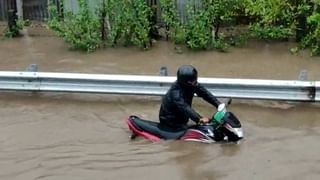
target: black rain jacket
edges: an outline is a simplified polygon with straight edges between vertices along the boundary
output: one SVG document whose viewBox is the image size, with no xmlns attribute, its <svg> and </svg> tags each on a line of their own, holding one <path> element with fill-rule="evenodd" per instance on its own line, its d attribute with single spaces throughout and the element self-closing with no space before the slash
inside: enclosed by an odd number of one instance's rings
<svg viewBox="0 0 320 180">
<path fill-rule="evenodd" d="M 164 97 L 163 96 L 162 103 L 160 109 L 159 116 L 160 124 L 174 129 L 178 129 L 186 127 L 189 119 L 193 120 L 194 122 L 198 123 L 201 117 L 196 111 L 192 109 L 192 101 L 195 93 L 196 95 L 203 98 L 203 99 L 217 108 L 220 103 L 220 101 L 213 95 L 203 86 L 201 84 L 197 84 L 197 86 L 192 87 L 181 84 L 176 81 L 170 88 Z"/>
</svg>

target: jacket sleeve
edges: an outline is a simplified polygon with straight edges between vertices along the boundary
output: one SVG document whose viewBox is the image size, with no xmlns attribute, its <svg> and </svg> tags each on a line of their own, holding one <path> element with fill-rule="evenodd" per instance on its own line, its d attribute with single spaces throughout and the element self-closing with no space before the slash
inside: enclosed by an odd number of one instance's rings
<svg viewBox="0 0 320 180">
<path fill-rule="evenodd" d="M 201 117 L 195 110 L 193 110 L 191 106 L 185 102 L 184 98 L 183 98 L 181 93 L 177 91 L 176 91 L 172 93 L 172 96 L 174 104 L 175 104 L 179 111 L 192 120 L 197 123 L 198 123 Z"/>
<path fill-rule="evenodd" d="M 195 92 L 198 96 L 203 98 L 203 99 L 217 108 L 221 102 L 210 92 L 203 86 L 200 84 L 199 83 L 196 89 L 196 92 Z"/>
</svg>

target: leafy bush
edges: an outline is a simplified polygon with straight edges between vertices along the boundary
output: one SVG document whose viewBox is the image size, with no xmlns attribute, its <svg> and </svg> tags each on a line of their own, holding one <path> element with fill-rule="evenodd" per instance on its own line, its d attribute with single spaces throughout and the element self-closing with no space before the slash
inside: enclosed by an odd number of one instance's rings
<svg viewBox="0 0 320 180">
<path fill-rule="evenodd" d="M 51 4 L 49 8 L 50 18 L 48 22 L 48 26 L 67 42 L 71 44 L 73 48 L 83 50 L 90 52 L 95 50 L 100 47 L 105 39 L 105 24 L 107 24 L 107 41 L 113 46 L 120 42 L 126 45 L 133 44 L 145 49 L 150 48 L 151 42 L 149 35 L 150 27 L 149 18 L 151 14 L 150 8 L 149 8 L 144 0 L 103 0 L 96 10 L 95 12 L 91 12 L 88 4 L 88 0 L 78 0 L 79 11 L 75 13 L 68 11 L 64 12 L 64 16 L 62 19 L 55 5 Z"/>
<path fill-rule="evenodd" d="M 292 29 L 290 28 L 286 28 L 281 25 L 279 26 L 264 26 L 260 24 L 253 24 L 249 26 L 249 30 L 253 32 L 255 36 L 256 36 L 261 39 L 267 40 L 271 39 L 272 40 L 281 40 L 286 39 L 292 36 L 293 34 Z"/>
<path fill-rule="evenodd" d="M 184 0 L 188 3 L 187 20 L 185 21 L 180 17 L 176 4 L 178 0 L 159 0 L 162 14 L 161 15 L 165 25 L 167 37 L 176 44 L 182 44 L 191 49 L 217 49 L 225 52 L 230 45 L 238 45 L 246 41 L 253 33 L 253 37 L 263 39 L 284 40 L 296 36 L 297 41 L 301 40 L 299 48 L 310 48 L 312 56 L 320 54 L 319 42 L 320 16 L 319 14 L 320 0 L 303 0 L 299 1 L 289 0 L 197 0 L 199 1 Z M 108 42 L 111 46 L 122 45 L 134 45 L 147 50 L 151 45 L 151 35 L 155 30 L 156 25 L 150 21 L 155 21 L 151 9 L 147 4 L 145 0 L 103 0 L 94 13 L 90 11 L 88 5 L 89 0 L 78 0 L 79 11 L 75 13 L 68 11 L 64 12 L 63 19 L 58 12 L 56 6 L 50 5 L 50 19 L 48 22 L 49 27 L 55 31 L 76 49 L 80 49 L 88 51 L 93 51 L 102 45 L 102 43 Z M 248 27 L 237 30 L 238 26 L 237 22 L 245 22 Z M 12 32 L 7 32 L 8 36 L 14 35 Z M 227 29 L 233 29 L 232 32 Z M 245 20 L 239 18 L 245 18 Z"/>
<path fill-rule="evenodd" d="M 6 28 L 4 32 L 4 36 L 8 38 L 18 37 L 17 36 L 19 35 L 19 31 L 23 29 L 25 26 L 29 26 L 30 24 L 30 23 L 27 19 L 26 21 L 21 19 L 18 19 L 13 26 L 9 27 Z"/>
<path fill-rule="evenodd" d="M 99 30 L 100 28 L 100 24 L 97 17 L 93 15 L 93 14 L 89 9 L 87 0 L 78 0 L 79 10 L 77 13 L 74 13 L 69 11 L 65 12 L 63 20 L 61 19 L 56 6 L 52 5 L 52 3 L 50 7 L 49 6 L 50 18 L 48 22 L 48 26 L 67 42 L 71 44 L 73 48 L 83 50 L 85 50 L 89 52 L 93 51 L 99 47 L 101 42 L 100 38 L 101 34 Z"/>
<path fill-rule="evenodd" d="M 144 0 L 110 0 L 110 6 L 109 11 L 110 22 L 111 28 L 109 36 L 109 40 L 114 47 L 118 42 L 122 42 L 126 45 L 134 44 L 141 48 L 148 49 L 151 44 L 151 40 L 149 36 L 150 28 L 151 28 L 150 24 L 149 19 L 151 15 L 151 9 L 147 5 Z"/>
<path fill-rule="evenodd" d="M 246 13 L 250 16 L 254 17 L 255 21 L 250 24 L 249 28 L 258 38 L 265 39 L 286 39 L 290 37 L 294 34 L 295 26 L 295 19 L 296 15 L 295 12 L 295 8 L 290 2 L 290 0 L 244 0 L 246 5 Z"/>
<path fill-rule="evenodd" d="M 311 27 L 311 30 L 307 36 L 302 40 L 301 45 L 302 48 L 306 48 L 310 47 L 312 56 L 316 55 L 320 55 L 320 13 L 316 12 L 313 12 L 315 13 L 308 17 L 307 22 Z"/>
<path fill-rule="evenodd" d="M 172 0 L 160 0 L 160 4 L 162 12 L 162 17 L 165 23 L 166 29 L 166 33 L 169 38 L 176 44 L 181 44 L 185 43 L 186 34 L 186 30 L 185 28 L 180 21 L 176 5 L 176 1 Z"/>
<path fill-rule="evenodd" d="M 190 8 L 194 6 L 189 0 L 188 9 L 188 18 L 187 22 L 183 24 L 180 19 L 178 15 L 176 6 L 175 1 L 169 0 L 161 0 L 162 16 L 166 24 L 169 36 L 176 44 L 181 43 L 185 43 L 189 48 L 194 49 L 208 49 L 217 48 L 224 51 L 227 46 L 223 36 L 219 33 L 220 27 L 233 19 L 235 15 L 234 11 L 238 7 L 240 0 L 218 0 L 214 1 L 210 0 L 205 0 L 201 1 L 201 8 L 197 10 Z"/>
<path fill-rule="evenodd" d="M 212 48 L 213 37 L 212 32 L 213 28 L 210 22 L 210 16 L 209 12 L 203 10 L 197 13 L 198 14 L 193 15 L 192 20 L 191 20 L 187 30 L 187 38 L 186 36 L 187 42 L 187 46 L 192 49 L 208 49 Z"/>
</svg>

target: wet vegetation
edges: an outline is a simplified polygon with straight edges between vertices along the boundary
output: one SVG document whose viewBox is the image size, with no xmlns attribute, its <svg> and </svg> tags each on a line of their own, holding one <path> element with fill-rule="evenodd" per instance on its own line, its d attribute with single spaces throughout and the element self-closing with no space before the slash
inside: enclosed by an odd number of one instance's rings
<svg viewBox="0 0 320 180">
<path fill-rule="evenodd" d="M 119 44 L 127 46 L 130 45 L 135 45 L 142 48 L 147 49 L 151 46 L 151 39 L 149 35 L 150 27 L 149 17 L 151 14 L 151 10 L 146 4 L 144 0 L 137 0 L 133 1 L 129 0 L 103 0 L 100 6 L 94 12 L 90 11 L 87 0 L 78 0 L 79 8 L 78 12 L 74 13 L 70 11 L 63 11 L 63 16 L 56 6 L 51 4 L 49 9 L 51 17 L 48 22 L 49 27 L 53 30 L 67 42 L 71 44 L 73 48 L 92 51 L 106 44 L 108 45 L 115 46 Z"/>
<path fill-rule="evenodd" d="M 160 6 L 155 7 L 148 5 L 147 0 L 102 0 L 98 7 L 92 8 L 88 6 L 88 0 L 78 0 L 79 9 L 75 12 L 70 11 L 51 3 L 49 8 L 50 16 L 47 25 L 74 48 L 91 52 L 101 47 L 108 46 L 129 46 L 133 45 L 144 49 L 148 49 L 152 47 L 153 40 L 159 38 L 165 38 L 178 46 L 185 46 L 191 49 L 198 50 L 202 50 L 215 49 L 221 51 L 227 51 L 230 46 L 240 46 L 249 40 L 254 39 L 259 39 L 269 41 L 290 41 L 295 40 L 299 46 L 290 50 L 295 53 L 301 49 L 309 49 L 312 55 L 320 55 L 320 0 L 204 0 L 200 1 L 186 0 L 186 10 L 183 17 L 177 3 L 182 1 L 180 0 L 175 1 L 169 0 L 159 0 Z M 162 9 L 160 14 L 162 23 L 157 22 L 157 8 Z"/>
<path fill-rule="evenodd" d="M 9 10 L 8 13 L 8 25 L 6 29 L 4 31 L 4 36 L 8 38 L 11 38 L 16 37 L 20 35 L 20 30 L 21 30 L 26 26 L 30 25 L 30 22 L 17 17 L 16 11 L 12 10 Z"/>
<path fill-rule="evenodd" d="M 101 25 L 99 21 L 97 16 L 96 16 L 90 11 L 87 0 L 79 0 L 79 9 L 77 13 L 73 13 L 70 11 L 65 11 L 62 15 L 62 11 L 59 12 L 57 7 L 53 5 L 49 5 L 50 17 L 51 17 L 48 22 L 48 26 L 57 33 L 57 35 L 63 38 L 66 42 L 71 44 L 73 48 L 83 50 L 92 51 L 98 48 L 101 43 L 100 32 L 100 27 Z M 60 6 L 59 9 L 63 9 Z"/>
</svg>

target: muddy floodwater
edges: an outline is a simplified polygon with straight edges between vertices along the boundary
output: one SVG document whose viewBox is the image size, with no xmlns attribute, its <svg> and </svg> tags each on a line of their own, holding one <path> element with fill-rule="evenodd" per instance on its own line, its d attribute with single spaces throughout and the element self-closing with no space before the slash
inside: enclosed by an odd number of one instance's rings
<svg viewBox="0 0 320 180">
<path fill-rule="evenodd" d="M 233 180 L 237 179 L 246 180 L 252 179 L 267 180 L 273 179 L 280 180 L 320 180 L 320 120 L 319 103 L 299 103 L 235 99 L 228 109 L 238 116 L 244 128 L 245 138 L 237 144 L 203 144 L 187 142 L 167 141 L 152 143 L 142 139 L 130 140 L 130 134 L 124 121 L 126 117 L 132 114 L 156 121 L 160 104 L 160 97 L 96 94 L 0 92 L 0 180 L 157 180 Z M 143 51 L 133 48 L 108 48 L 90 54 L 67 50 L 68 46 L 61 40 L 43 28 L 25 29 L 23 37 L 16 39 L 0 39 L 0 71 L 24 71 L 29 64 L 37 64 L 42 72 L 69 72 L 82 73 L 158 75 L 161 66 L 168 67 L 169 75 L 174 75 L 177 68 L 183 64 L 191 64 L 197 67 L 201 77 L 243 78 L 296 80 L 301 70 L 307 70 L 309 80 L 320 80 L 320 58 L 310 58 L 307 52 L 302 52 L 297 55 L 291 55 L 287 49 L 296 46 L 292 42 L 276 43 L 253 42 L 242 48 L 230 49 L 230 53 L 208 52 L 191 52 L 184 49 L 182 54 L 177 54 L 170 42 L 158 41 L 150 51 Z M 193 107 L 204 116 L 210 116 L 215 109 L 200 99 L 196 98 Z"/>
</svg>

